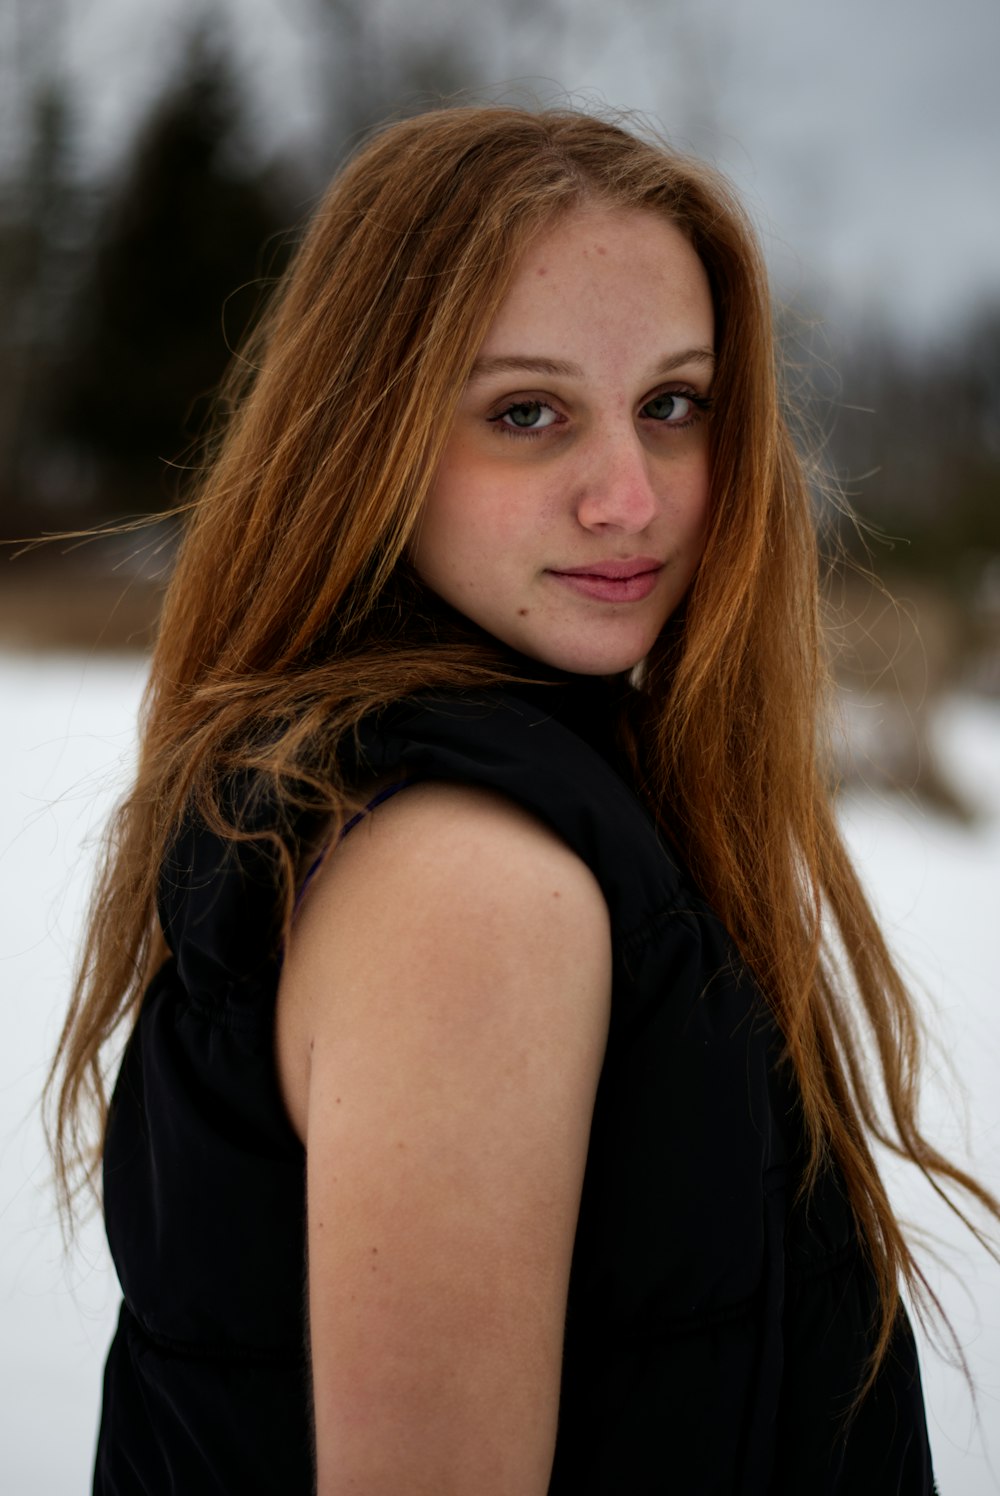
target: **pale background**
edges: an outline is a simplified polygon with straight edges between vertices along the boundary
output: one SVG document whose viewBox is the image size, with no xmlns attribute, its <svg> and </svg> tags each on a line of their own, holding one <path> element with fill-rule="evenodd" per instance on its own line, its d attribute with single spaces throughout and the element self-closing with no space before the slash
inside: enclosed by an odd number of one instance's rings
<svg viewBox="0 0 1000 1496">
<path fill-rule="evenodd" d="M 758 221 L 782 293 L 848 332 L 884 321 L 917 348 L 932 347 L 1000 297 L 1000 88 L 1000 9 L 995 0 L 825 0 L 709 0 L 619 5 L 504 2 L 475 10 L 458 28 L 478 60 L 473 86 L 492 84 L 495 97 L 560 97 L 647 111 L 681 145 L 702 153 L 732 175 Z M 88 1489 L 102 1363 L 117 1298 L 98 1223 L 90 1223 L 72 1257 L 63 1258 L 37 1113 L 37 1099 L 59 1027 L 90 873 L 93 837 L 127 770 L 144 667 L 140 657 L 37 653 L 0 651 L 0 1033 L 0 1489 L 8 1496 L 58 1496 Z M 1000 1031 L 996 933 L 1000 916 L 1000 701 L 971 693 L 960 682 L 935 704 L 929 731 L 952 782 L 975 813 L 969 825 L 933 812 L 911 796 L 874 797 L 859 788 L 843 806 L 844 824 L 896 948 L 912 972 L 934 1034 L 927 1125 L 1000 1189 Z M 2 0 L 0 10 L 0 154 L 14 149 L 24 110 L 30 59 L 44 55 L 73 98 L 75 153 L 82 177 L 110 172 L 183 42 L 185 21 L 219 12 L 247 89 L 250 151 L 288 163 L 315 154 L 315 128 L 351 64 L 350 49 L 329 46 L 331 5 L 323 0 L 144 0 Z M 924 1345 L 932 1438 L 943 1496 L 1000 1493 L 1000 1270 L 941 1212 L 926 1192 L 897 1180 L 900 1207 L 946 1241 L 944 1269 L 930 1264 L 978 1386 L 978 1424 L 963 1378 Z M 408 27 L 442 37 L 458 13 L 438 0 L 414 10 L 369 0 L 365 22 L 371 55 Z M 884 702 L 878 694 L 849 701 L 856 740 L 877 739 Z M 945 376 L 927 421 L 949 421 Z M 318 19 L 325 11 L 327 44 L 316 46 Z"/>
</svg>

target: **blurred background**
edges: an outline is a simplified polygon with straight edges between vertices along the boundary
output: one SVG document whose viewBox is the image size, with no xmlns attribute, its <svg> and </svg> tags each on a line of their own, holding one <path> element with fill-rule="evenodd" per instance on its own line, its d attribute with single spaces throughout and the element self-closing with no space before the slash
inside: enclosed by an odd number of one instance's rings
<svg viewBox="0 0 1000 1496">
<path fill-rule="evenodd" d="M 946 12 L 930 0 L 844 0 L 835 8 L 810 0 L 623 0 L 612 9 L 590 0 L 503 0 L 460 16 L 443 0 L 412 8 L 392 0 L 123 0 L 2 0 L 0 7 L 0 540 L 105 525 L 169 510 L 187 490 L 219 376 L 266 299 L 331 171 L 373 123 L 459 96 L 607 105 L 645 112 L 680 147 L 705 156 L 732 177 L 761 228 L 779 299 L 778 323 L 803 445 L 822 465 L 816 497 L 831 542 L 887 583 L 903 605 L 895 609 L 855 570 L 831 566 L 830 607 L 846 682 L 877 679 L 888 726 L 868 775 L 914 784 L 960 809 L 958 787 L 944 783 L 927 728 L 939 693 L 960 686 L 1000 694 L 1000 202 L 995 185 L 1000 159 L 1000 12 L 994 0 L 957 0 Z M 0 641 L 146 646 L 178 527 L 168 520 L 152 529 L 74 547 L 47 546 L 0 565 Z M 837 492 L 853 505 L 864 532 L 832 500 Z"/>
<path fill-rule="evenodd" d="M 168 512 L 187 494 L 217 380 L 265 301 L 331 172 L 372 124 L 451 99 L 570 103 L 641 111 L 679 147 L 704 156 L 732 178 L 760 229 L 778 297 L 778 326 L 800 439 L 817 466 L 816 502 L 827 544 L 827 597 L 838 679 L 843 822 L 936 1033 L 930 1121 L 1000 1188 L 996 926 L 1000 882 L 1000 194 L 1000 9 L 994 0 L 838 0 L 618 0 L 504 0 L 460 12 L 438 0 L 143 0 L 0 0 L 0 540 L 103 527 Z M 11 1316 L 0 1354 L 0 1478 L 14 1495 L 86 1490 L 102 1359 L 116 1296 L 96 1226 L 67 1264 L 52 1217 L 36 1102 L 64 1000 L 100 819 L 129 769 L 146 652 L 179 526 L 167 516 L 147 529 L 0 553 L 0 692 L 7 729 L 0 753 L 0 987 L 5 1057 L 0 1075 L 0 1296 Z M 979 1422 L 961 1378 L 928 1350 L 941 1489 L 971 1496 L 1000 1489 L 990 1456 L 1000 1465 L 1000 1269 L 973 1262 L 948 1221 L 920 1196 L 912 1208 L 920 1227 L 959 1247 L 941 1288 L 979 1381 Z M 960 1081 L 967 1096 L 967 1128 L 954 1113 Z"/>
</svg>

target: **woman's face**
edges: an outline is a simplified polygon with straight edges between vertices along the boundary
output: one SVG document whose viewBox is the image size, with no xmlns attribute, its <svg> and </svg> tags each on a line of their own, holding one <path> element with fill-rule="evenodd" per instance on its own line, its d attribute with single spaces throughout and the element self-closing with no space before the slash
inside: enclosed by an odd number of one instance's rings
<svg viewBox="0 0 1000 1496">
<path fill-rule="evenodd" d="M 713 307 L 705 269 L 681 231 L 656 213 L 592 205 L 567 213 L 530 245 L 490 329 L 462 398 L 413 543 L 412 560 L 423 580 L 446 601 L 509 646 L 556 668 L 587 674 L 607 674 L 628 669 L 644 657 L 685 594 L 702 555 L 709 502 L 708 402 L 713 368 Z"/>
</svg>

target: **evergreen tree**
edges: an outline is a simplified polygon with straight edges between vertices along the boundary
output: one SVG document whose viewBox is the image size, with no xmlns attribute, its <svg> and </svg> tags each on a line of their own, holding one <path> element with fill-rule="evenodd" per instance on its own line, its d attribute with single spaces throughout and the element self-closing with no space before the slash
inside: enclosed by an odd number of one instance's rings
<svg viewBox="0 0 1000 1496">
<path fill-rule="evenodd" d="M 140 135 L 109 200 L 97 237 L 91 267 L 82 280 L 75 327 L 68 340 L 56 422 L 66 437 L 95 461 L 101 517 L 165 507 L 174 494 L 164 465 L 183 458 L 200 431 L 210 399 L 230 358 L 263 300 L 267 282 L 279 272 L 286 252 L 289 211 L 272 173 L 249 163 L 241 149 L 239 100 L 228 65 L 219 48 L 198 37 L 188 49 L 182 74 L 161 100 Z"/>
<path fill-rule="evenodd" d="M 0 183 L 0 361 L 0 513 L 4 535 L 11 536 L 31 532 L 36 499 L 46 480 L 41 470 L 50 452 L 47 407 L 53 372 L 58 363 L 65 319 L 72 300 L 81 231 L 89 206 L 86 192 L 75 175 L 69 145 L 72 132 L 71 111 L 65 88 L 51 77 L 41 77 L 34 82 L 23 158 Z"/>
</svg>

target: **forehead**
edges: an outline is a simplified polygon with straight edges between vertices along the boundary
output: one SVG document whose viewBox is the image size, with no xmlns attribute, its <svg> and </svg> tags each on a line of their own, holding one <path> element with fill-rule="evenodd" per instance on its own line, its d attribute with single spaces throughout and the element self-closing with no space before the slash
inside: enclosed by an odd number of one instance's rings
<svg viewBox="0 0 1000 1496">
<path fill-rule="evenodd" d="M 683 231 L 666 217 L 650 210 L 588 205 L 564 213 L 529 242 L 516 267 L 506 293 L 481 349 L 483 356 L 504 356 L 510 351 L 522 352 L 525 338 L 537 351 L 555 353 L 566 343 L 592 349 L 602 342 L 681 340 L 685 346 L 713 346 L 714 320 L 710 287 L 704 266 Z"/>
</svg>

